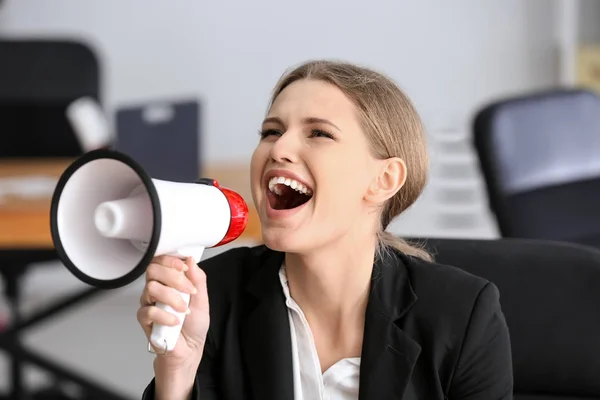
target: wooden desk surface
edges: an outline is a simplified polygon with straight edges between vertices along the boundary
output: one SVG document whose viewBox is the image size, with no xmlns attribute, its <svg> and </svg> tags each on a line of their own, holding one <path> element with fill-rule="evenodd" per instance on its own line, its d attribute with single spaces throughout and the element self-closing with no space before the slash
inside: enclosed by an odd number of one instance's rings
<svg viewBox="0 0 600 400">
<path fill-rule="evenodd" d="M 10 249 L 29 248 L 49 249 L 54 248 L 50 233 L 50 219 L 49 215 L 51 196 L 36 199 L 0 196 L 0 248 Z M 249 207 L 249 219 L 247 227 L 241 238 L 258 242 L 261 242 L 260 222 L 252 203 L 249 187 L 248 169 L 244 166 L 237 166 L 233 165 L 221 166 L 206 166 L 204 176 L 218 180 L 221 185 L 237 191 L 246 199 Z M 0 179 L 5 178 L 35 176 L 46 176 L 57 179 L 73 160 L 69 159 L 52 159 L 50 160 L 0 160 Z"/>
</svg>

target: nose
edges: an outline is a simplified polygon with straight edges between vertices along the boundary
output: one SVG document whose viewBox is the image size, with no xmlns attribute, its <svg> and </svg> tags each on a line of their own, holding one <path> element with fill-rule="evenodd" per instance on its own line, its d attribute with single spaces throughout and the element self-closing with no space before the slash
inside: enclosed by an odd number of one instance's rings
<svg viewBox="0 0 600 400">
<path fill-rule="evenodd" d="M 280 163 L 294 163 L 298 161 L 299 155 L 299 150 L 300 144 L 297 135 L 293 134 L 293 132 L 288 131 L 280 136 L 275 142 L 272 146 L 270 152 L 270 158 L 274 161 Z"/>
</svg>

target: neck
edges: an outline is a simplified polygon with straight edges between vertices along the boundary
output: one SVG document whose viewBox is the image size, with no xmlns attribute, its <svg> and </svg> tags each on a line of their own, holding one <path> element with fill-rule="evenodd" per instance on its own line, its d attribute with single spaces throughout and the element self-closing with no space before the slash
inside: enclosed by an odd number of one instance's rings
<svg viewBox="0 0 600 400">
<path fill-rule="evenodd" d="M 311 324 L 315 323 L 323 327 L 327 330 L 339 331 L 346 328 L 355 329 L 360 325 L 361 333 L 364 322 L 364 316 L 368 299 L 375 252 L 375 243 L 370 246 L 364 243 L 371 243 L 373 239 L 362 237 L 353 239 L 346 237 L 333 244 L 329 244 L 322 249 L 306 254 L 285 254 L 286 270 L 291 295 L 301 308 Z"/>
</svg>

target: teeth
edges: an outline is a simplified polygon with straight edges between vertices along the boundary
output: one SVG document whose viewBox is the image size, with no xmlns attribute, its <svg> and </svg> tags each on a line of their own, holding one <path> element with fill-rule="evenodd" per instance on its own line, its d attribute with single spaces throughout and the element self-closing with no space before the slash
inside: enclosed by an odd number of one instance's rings
<svg viewBox="0 0 600 400">
<path fill-rule="evenodd" d="M 282 177 L 274 177 L 269 180 L 269 190 L 277 195 L 281 195 L 281 189 L 276 185 L 283 184 L 290 187 L 295 190 L 299 192 L 310 196 L 313 192 L 301 183 L 293 179 Z"/>
</svg>

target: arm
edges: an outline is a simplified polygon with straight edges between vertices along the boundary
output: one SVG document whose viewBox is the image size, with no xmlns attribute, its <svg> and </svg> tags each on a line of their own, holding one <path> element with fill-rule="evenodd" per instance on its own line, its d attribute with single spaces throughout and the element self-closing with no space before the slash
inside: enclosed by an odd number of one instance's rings
<svg viewBox="0 0 600 400">
<path fill-rule="evenodd" d="M 453 376 L 448 396 L 449 400 L 513 400 L 513 377 L 511 347 L 508 328 L 500 305 L 498 288 L 493 284 L 489 283 L 482 288 L 474 305 L 468 326 L 463 341 L 461 352 Z"/>
<path fill-rule="evenodd" d="M 218 400 L 214 367 L 216 362 L 215 357 L 216 351 L 213 340 L 211 340 L 211 331 L 209 327 L 206 344 L 205 344 L 201 361 L 197 371 L 183 372 L 174 376 L 161 376 L 160 379 L 154 378 L 146 388 L 142 396 L 142 400 L 160 400 L 164 399 L 199 400 Z"/>
</svg>

